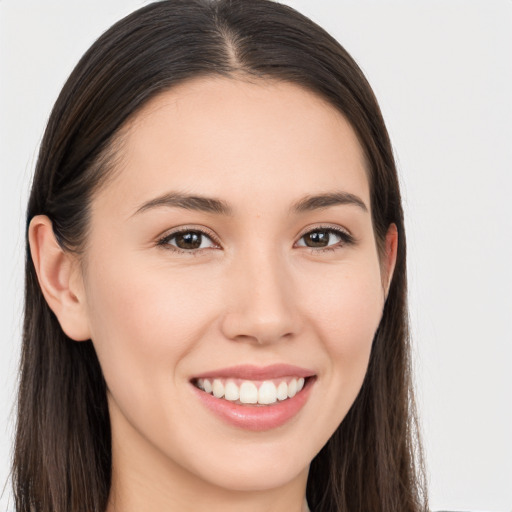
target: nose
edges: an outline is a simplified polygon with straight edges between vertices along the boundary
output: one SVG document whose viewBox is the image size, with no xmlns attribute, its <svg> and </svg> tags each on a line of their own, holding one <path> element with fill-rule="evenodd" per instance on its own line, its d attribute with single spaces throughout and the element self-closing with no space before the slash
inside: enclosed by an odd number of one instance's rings
<svg viewBox="0 0 512 512">
<path fill-rule="evenodd" d="M 260 344 L 270 344 L 294 337 L 298 334 L 301 328 L 301 318 L 297 306 L 297 295 L 294 291 L 294 283 L 286 264 L 272 253 L 265 251 L 258 251 L 235 262 L 230 269 L 228 283 L 225 313 L 222 322 L 222 330 L 225 336 L 231 340 L 244 341 Z"/>
</svg>

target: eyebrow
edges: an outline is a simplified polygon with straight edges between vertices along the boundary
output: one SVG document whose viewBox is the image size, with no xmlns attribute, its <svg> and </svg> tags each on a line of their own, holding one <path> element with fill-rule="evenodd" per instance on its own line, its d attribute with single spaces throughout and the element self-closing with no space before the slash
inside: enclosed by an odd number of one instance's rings
<svg viewBox="0 0 512 512">
<path fill-rule="evenodd" d="M 218 199 L 186 194 L 175 192 L 171 192 L 158 197 L 147 202 L 137 209 L 136 214 L 158 207 L 175 207 L 190 210 L 200 211 L 213 214 L 229 216 L 233 214 L 230 206 L 225 201 Z"/>
<path fill-rule="evenodd" d="M 291 211 L 299 213 L 327 208 L 332 206 L 343 205 L 354 205 L 360 208 L 365 212 L 368 212 L 368 208 L 362 199 L 355 195 L 347 192 L 340 191 L 338 192 L 328 193 L 316 195 L 308 196 L 298 201 L 292 205 Z"/>
<path fill-rule="evenodd" d="M 174 192 L 170 192 L 148 201 L 143 204 L 136 210 L 135 215 L 145 211 L 160 207 L 171 207 L 216 214 L 218 215 L 233 216 L 233 210 L 227 202 L 220 199 Z M 357 196 L 346 192 L 340 191 L 336 192 L 307 196 L 294 203 L 291 207 L 290 213 L 300 213 L 317 210 L 339 205 L 354 205 L 360 208 L 365 212 L 369 211 L 363 200 Z"/>
</svg>

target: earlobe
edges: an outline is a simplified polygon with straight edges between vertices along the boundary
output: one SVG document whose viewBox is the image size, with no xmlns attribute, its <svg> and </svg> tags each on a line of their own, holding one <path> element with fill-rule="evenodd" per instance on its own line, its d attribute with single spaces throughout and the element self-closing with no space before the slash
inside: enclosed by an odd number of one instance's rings
<svg viewBox="0 0 512 512">
<path fill-rule="evenodd" d="M 398 232 L 397 227 L 393 222 L 389 227 L 386 235 L 385 246 L 385 251 L 383 265 L 383 283 L 385 294 L 385 298 L 387 298 L 395 268 L 398 248 Z"/>
<path fill-rule="evenodd" d="M 39 215 L 32 219 L 29 226 L 28 235 L 31 255 L 42 292 L 49 306 L 56 316 L 63 330 L 67 336 L 76 341 L 83 341 L 89 339 L 90 335 L 82 280 L 76 256 L 62 249 L 55 237 L 51 221 L 47 216 Z"/>
</svg>

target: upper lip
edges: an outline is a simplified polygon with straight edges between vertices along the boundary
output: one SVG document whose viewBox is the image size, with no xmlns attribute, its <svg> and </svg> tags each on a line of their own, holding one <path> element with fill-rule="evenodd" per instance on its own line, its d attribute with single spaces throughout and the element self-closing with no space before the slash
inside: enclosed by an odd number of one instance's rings
<svg viewBox="0 0 512 512">
<path fill-rule="evenodd" d="M 315 372 L 309 369 L 287 364 L 276 364 L 264 367 L 252 365 L 240 365 L 208 371 L 194 376 L 194 379 L 218 378 L 235 378 L 247 380 L 259 380 L 274 379 L 291 376 L 304 378 L 314 376 Z"/>
</svg>

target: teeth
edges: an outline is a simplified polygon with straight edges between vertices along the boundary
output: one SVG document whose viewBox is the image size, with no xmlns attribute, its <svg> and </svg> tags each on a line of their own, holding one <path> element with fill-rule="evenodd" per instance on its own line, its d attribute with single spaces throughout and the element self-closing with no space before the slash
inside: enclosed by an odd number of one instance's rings
<svg viewBox="0 0 512 512">
<path fill-rule="evenodd" d="M 302 378 L 293 378 L 275 382 L 268 380 L 261 383 L 258 390 L 257 384 L 251 381 L 240 381 L 216 379 L 198 379 L 196 383 L 197 387 L 219 399 L 223 398 L 230 401 L 246 404 L 255 404 L 268 405 L 294 397 L 297 393 L 303 389 L 306 380 Z"/>
<path fill-rule="evenodd" d="M 258 402 L 258 390 L 255 384 L 247 381 L 242 383 L 240 387 L 240 402 L 250 404 L 254 404 Z"/>
<path fill-rule="evenodd" d="M 220 380 L 216 379 L 213 382 L 213 395 L 217 398 L 222 398 L 224 395 L 224 386 L 223 384 Z"/>
<path fill-rule="evenodd" d="M 288 385 L 284 381 L 279 384 L 279 385 L 277 389 L 277 399 L 282 401 L 288 398 Z"/>
<path fill-rule="evenodd" d="M 203 388 L 205 392 L 210 393 L 211 393 L 213 389 L 211 384 L 209 380 L 205 379 L 203 384 Z"/>
<path fill-rule="evenodd" d="M 269 381 L 264 381 L 260 387 L 258 391 L 258 404 L 269 404 L 273 403 L 277 401 L 277 391 L 276 387 L 274 383 Z"/>
<path fill-rule="evenodd" d="M 230 381 L 229 380 L 226 384 L 225 389 L 225 398 L 226 400 L 235 401 L 239 399 L 240 397 L 240 391 L 238 387 L 234 382 Z"/>
<path fill-rule="evenodd" d="M 294 397 L 297 392 L 297 381 L 296 379 L 292 379 L 288 385 L 288 397 L 290 398 Z"/>
</svg>

